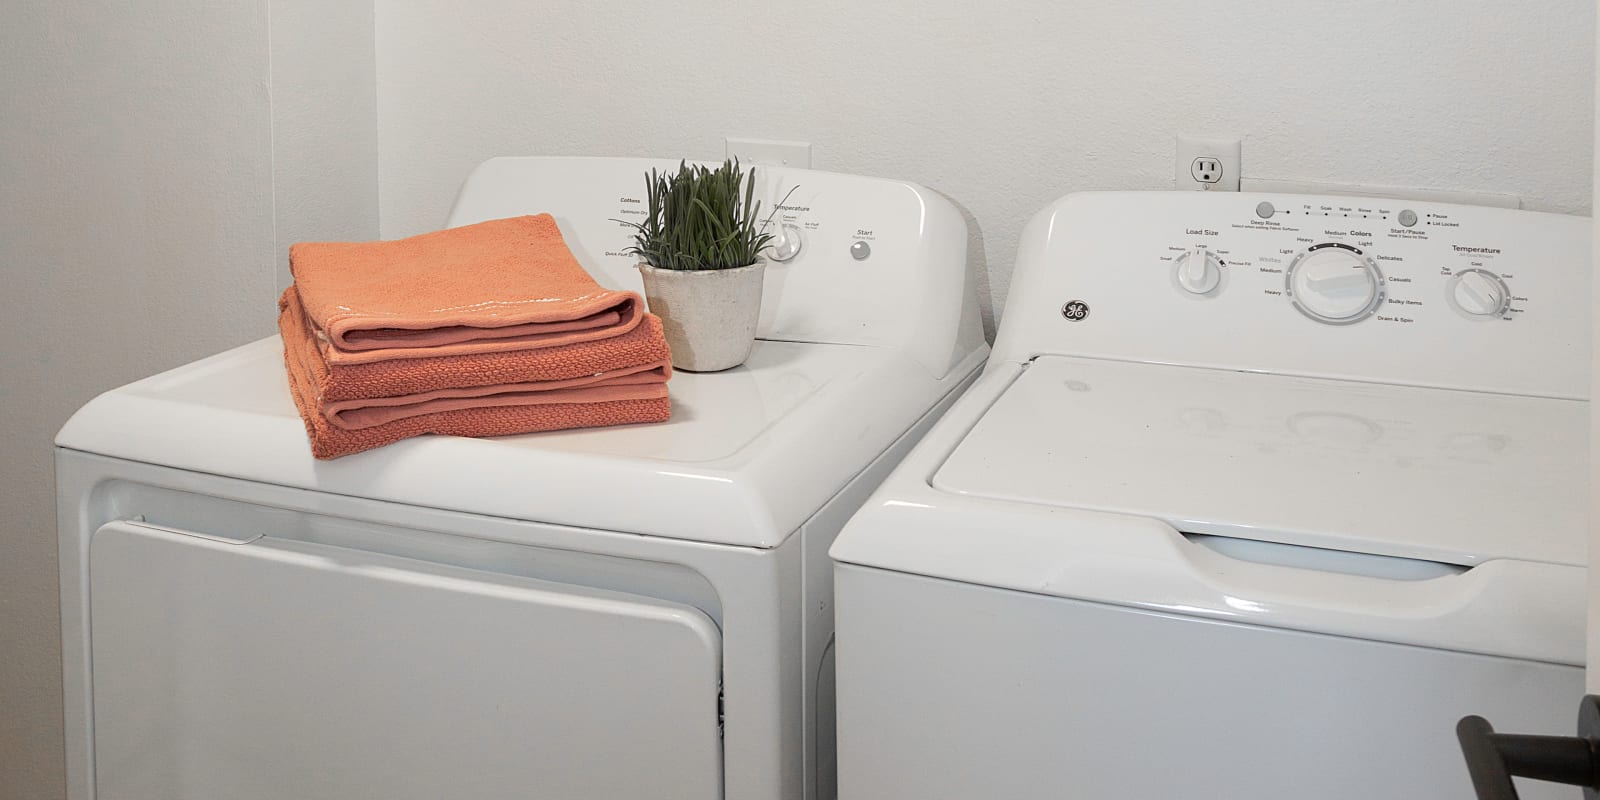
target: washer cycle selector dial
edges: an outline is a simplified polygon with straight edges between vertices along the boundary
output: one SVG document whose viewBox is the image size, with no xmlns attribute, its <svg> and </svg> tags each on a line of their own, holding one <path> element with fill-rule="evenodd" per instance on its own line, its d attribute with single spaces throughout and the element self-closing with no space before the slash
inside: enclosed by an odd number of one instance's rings
<svg viewBox="0 0 1600 800">
<path fill-rule="evenodd" d="M 1471 316 L 1496 317 L 1503 315 L 1509 308 L 1509 290 L 1503 280 L 1497 275 L 1482 269 L 1470 269 L 1457 273 L 1451 284 L 1449 298 L 1458 309 Z"/>
<path fill-rule="evenodd" d="M 1343 325 L 1358 322 L 1373 314 L 1384 301 L 1384 278 L 1374 262 L 1356 248 L 1342 243 L 1321 243 L 1310 247 L 1292 262 L 1286 276 L 1286 292 L 1298 309 L 1312 319 L 1326 324 Z"/>
<path fill-rule="evenodd" d="M 1191 294 L 1204 295 L 1214 291 L 1220 284 L 1222 275 L 1220 261 L 1203 246 L 1197 245 L 1175 258 L 1175 279 L 1180 287 Z"/>
</svg>

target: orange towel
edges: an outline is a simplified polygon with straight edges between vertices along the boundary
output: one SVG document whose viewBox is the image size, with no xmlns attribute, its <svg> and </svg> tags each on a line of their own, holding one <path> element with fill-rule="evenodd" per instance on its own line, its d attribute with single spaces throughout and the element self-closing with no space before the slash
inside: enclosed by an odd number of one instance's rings
<svg viewBox="0 0 1600 800">
<path fill-rule="evenodd" d="M 448 356 L 362 365 L 359 380 L 343 382 L 336 378 L 346 368 L 327 364 L 290 287 L 281 300 L 279 321 L 291 391 L 317 458 L 329 459 L 370 449 L 424 433 L 466 436 L 495 436 L 562 429 L 664 421 L 671 417 L 666 382 L 670 374 L 658 319 L 644 314 L 643 337 L 623 336 L 601 341 L 565 346 L 585 351 L 581 360 L 574 351 L 563 353 L 567 358 L 546 365 L 538 362 L 547 349 L 485 356 Z M 430 361 L 443 374 L 470 372 L 473 361 L 499 359 L 502 369 L 491 374 L 508 380 L 470 385 L 433 387 L 439 379 L 430 374 Z M 337 385 L 416 389 L 410 394 L 361 396 L 330 400 L 324 388 Z M 613 366 L 562 378 L 584 363 Z M 522 358 L 526 373 L 507 372 L 516 357 Z M 652 360 L 628 364 L 641 352 Z M 629 340 L 639 338 L 660 343 L 658 347 Z"/>
<path fill-rule="evenodd" d="M 328 364 L 371 363 L 390 359 L 506 352 L 613 338 L 636 327 L 645 311 L 636 293 L 604 289 L 581 267 L 566 246 L 553 217 L 543 214 L 495 220 L 392 241 L 296 243 L 290 248 L 290 265 L 300 298 Z"/>
<path fill-rule="evenodd" d="M 646 313 L 632 330 L 597 343 L 583 342 L 535 349 L 467 355 L 400 359 L 379 362 L 331 365 L 315 356 L 327 352 L 327 343 L 300 351 L 306 359 L 305 371 L 314 377 L 319 397 L 326 403 L 402 397 L 440 391 L 590 379 L 622 373 L 659 373 L 662 380 L 670 375 L 670 354 L 659 317 Z M 280 298 L 280 328 L 286 339 L 294 329 L 307 341 L 316 337 L 299 301 L 296 287 L 290 286 Z"/>
</svg>

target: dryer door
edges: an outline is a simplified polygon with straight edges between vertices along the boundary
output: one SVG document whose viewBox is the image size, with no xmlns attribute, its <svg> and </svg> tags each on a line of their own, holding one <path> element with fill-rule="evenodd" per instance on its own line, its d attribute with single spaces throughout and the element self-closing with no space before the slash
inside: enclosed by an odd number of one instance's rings
<svg viewBox="0 0 1600 800">
<path fill-rule="evenodd" d="M 697 609 L 652 599 L 310 543 L 270 538 L 235 540 L 117 521 L 97 529 L 89 550 L 96 796 L 124 800 L 423 798 L 720 798 L 721 744 L 718 728 L 720 637 L 714 623 Z"/>
</svg>

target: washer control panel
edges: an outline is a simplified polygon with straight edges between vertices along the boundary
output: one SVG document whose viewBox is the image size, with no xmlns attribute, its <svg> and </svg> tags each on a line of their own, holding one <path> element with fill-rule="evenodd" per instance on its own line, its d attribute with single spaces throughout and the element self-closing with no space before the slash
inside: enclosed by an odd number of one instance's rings
<svg viewBox="0 0 1600 800">
<path fill-rule="evenodd" d="M 1509 321 L 1527 308 L 1528 297 L 1512 295 L 1513 268 L 1501 257 L 1506 248 L 1484 240 L 1462 245 L 1460 214 L 1437 209 L 1420 212 L 1408 205 L 1341 198 L 1322 201 L 1287 202 L 1281 198 L 1254 202 L 1252 219 L 1228 237 L 1233 266 L 1253 266 L 1262 274 L 1275 276 L 1282 271 L 1281 296 L 1308 320 L 1329 325 L 1350 325 L 1370 319 L 1407 324 L 1416 321 L 1416 311 L 1432 302 L 1455 310 L 1468 319 Z M 1204 271 L 1205 281 L 1193 276 L 1196 251 L 1212 252 L 1216 245 L 1207 246 L 1205 239 L 1222 233 L 1203 226 L 1184 225 L 1182 234 L 1158 258 L 1171 262 L 1185 292 L 1214 298 L 1221 278 Z M 1413 290 L 1420 280 L 1438 290 L 1430 298 Z M 1418 275 L 1418 265 L 1437 264 L 1439 274 Z M 1398 289 L 1391 306 L 1389 289 Z M 1393 285 L 1384 275 L 1391 266 Z M 1293 233 L 1293 238 L 1271 235 Z"/>
<path fill-rule="evenodd" d="M 1031 322 L 1002 327 L 996 351 L 1098 355 L 1127 359 L 1566 397 L 1588 396 L 1590 221 L 1585 217 L 1405 200 L 1254 193 L 1118 192 L 1069 195 L 1039 214 L 1024 232 L 1011 296 L 1030 302 L 1038 292 L 1039 318 L 1008 303 L 1006 317 L 1022 312 Z M 1067 332 L 1056 312 L 1067 299 L 1090 304 L 1097 314 Z"/>
</svg>

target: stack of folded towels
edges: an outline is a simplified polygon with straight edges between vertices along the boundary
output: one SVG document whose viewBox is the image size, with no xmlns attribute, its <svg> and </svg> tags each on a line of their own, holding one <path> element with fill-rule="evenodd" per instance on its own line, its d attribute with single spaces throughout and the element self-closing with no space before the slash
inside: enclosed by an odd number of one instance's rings
<svg viewBox="0 0 1600 800">
<path fill-rule="evenodd" d="M 497 220 L 387 242 L 293 244 L 289 254 L 294 283 L 281 297 L 279 324 L 291 389 L 317 458 L 330 459 L 427 433 L 477 437 L 667 420 L 670 355 L 659 318 L 647 313 L 638 294 L 604 289 L 585 272 L 568 249 L 552 216 L 538 215 Z"/>
</svg>

